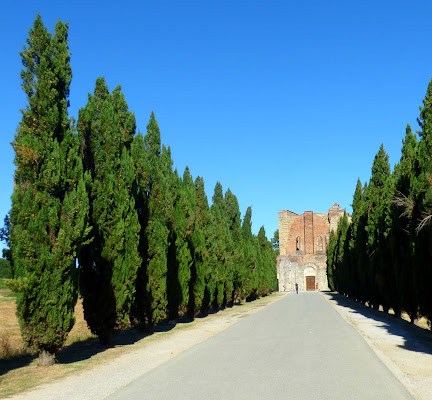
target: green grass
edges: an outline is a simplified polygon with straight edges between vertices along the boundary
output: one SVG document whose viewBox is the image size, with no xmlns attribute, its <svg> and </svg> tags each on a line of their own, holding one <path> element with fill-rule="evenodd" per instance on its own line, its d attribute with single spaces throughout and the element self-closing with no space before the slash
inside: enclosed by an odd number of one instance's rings
<svg viewBox="0 0 432 400">
<path fill-rule="evenodd" d="M 0 301 L 7 301 L 12 300 L 15 298 L 16 294 L 9 289 L 6 285 L 5 283 L 5 279 L 1 278 L 0 279 Z"/>
</svg>

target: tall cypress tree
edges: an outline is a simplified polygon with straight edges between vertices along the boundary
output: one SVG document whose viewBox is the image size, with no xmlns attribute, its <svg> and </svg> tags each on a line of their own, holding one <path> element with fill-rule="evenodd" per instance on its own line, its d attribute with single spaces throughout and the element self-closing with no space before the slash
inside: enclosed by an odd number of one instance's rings
<svg viewBox="0 0 432 400">
<path fill-rule="evenodd" d="M 418 121 L 420 128 L 419 132 L 420 138 L 418 145 L 418 154 L 415 183 L 414 192 L 415 203 L 414 204 L 413 217 L 417 222 L 415 243 L 416 255 L 416 264 L 420 266 L 419 276 L 421 276 L 421 280 L 419 280 L 419 302 L 421 313 L 431 321 L 432 319 L 432 294 L 429 286 L 432 279 L 432 270 L 431 266 L 432 260 L 432 78 L 428 86 L 425 98 L 423 100 L 423 105 L 420 109 L 420 114 Z"/>
<path fill-rule="evenodd" d="M 90 218 L 93 229 L 92 243 L 83 249 L 79 258 L 81 270 L 81 289 L 83 296 L 84 314 L 91 331 L 98 335 L 102 344 L 110 344 L 115 329 L 121 329 L 128 325 L 135 288 L 134 284 L 140 260 L 138 251 L 139 233 L 140 228 L 134 199 L 131 194 L 135 178 L 135 167 L 129 152 L 135 131 L 135 117 L 130 111 L 119 86 L 110 94 L 104 78 L 97 78 L 94 94 L 89 96 L 88 105 L 79 111 L 78 127 L 81 137 L 81 147 L 85 168 L 93 177 L 87 188 L 91 203 Z"/>
<path fill-rule="evenodd" d="M 187 311 L 190 318 L 194 318 L 201 310 L 205 288 L 203 259 L 205 248 L 205 240 L 203 232 L 201 228 L 200 219 L 200 212 L 197 207 L 196 187 L 188 167 L 186 167 L 183 176 L 183 181 L 186 217 L 186 238 L 189 251 L 191 255 L 190 267 L 189 296 Z"/>
<path fill-rule="evenodd" d="M 214 282 L 214 286 L 215 292 L 213 304 L 216 307 L 220 307 L 228 302 L 232 302 L 233 288 L 232 258 L 230 253 L 231 243 L 231 239 L 225 207 L 222 186 L 218 181 L 215 186 L 211 209 L 211 222 L 209 246 L 209 268 L 212 268 L 211 274 L 211 278 Z"/>
<path fill-rule="evenodd" d="M 395 315 L 399 315 L 402 309 L 408 313 L 412 322 L 417 317 L 418 311 L 418 283 L 416 278 L 418 271 L 418 267 L 414 261 L 414 251 L 415 229 L 416 221 L 413 220 L 412 216 L 414 205 L 414 198 L 413 187 L 415 183 L 415 163 L 417 159 L 417 148 L 418 144 L 417 139 L 411 129 L 410 125 L 407 125 L 405 137 L 403 141 L 402 152 L 400 162 L 396 165 L 393 173 L 395 184 L 395 193 L 392 199 L 392 216 L 391 245 L 392 255 L 391 259 L 396 276 L 396 285 L 399 296 L 398 303 L 393 305 L 395 311 Z"/>
<path fill-rule="evenodd" d="M 153 165 L 151 163 L 151 158 L 149 154 L 146 150 L 144 136 L 139 132 L 134 138 L 131 147 L 131 154 L 134 162 L 135 170 L 135 180 L 133 188 L 133 193 L 140 226 L 139 244 L 138 248 L 141 259 L 141 262 L 138 268 L 135 284 L 135 297 L 131 311 L 132 323 L 142 328 L 146 328 L 146 323 L 150 318 L 150 312 L 147 294 L 147 261 L 148 241 L 147 236 L 145 231 L 147 227 L 149 215 L 148 210 L 148 204 L 152 174 Z"/>
<path fill-rule="evenodd" d="M 190 266 L 192 259 L 191 252 L 187 242 L 188 227 L 189 207 L 185 193 L 184 183 L 178 175 L 177 170 L 172 175 L 170 190 L 170 195 L 173 202 L 173 206 L 172 215 L 170 219 L 169 247 L 168 252 L 168 270 L 167 281 L 168 303 L 169 315 L 170 319 L 185 315 L 186 314 L 189 301 L 189 285 L 191 273 Z"/>
<path fill-rule="evenodd" d="M 241 225 L 241 215 L 238 201 L 235 195 L 228 189 L 225 194 L 224 200 L 225 202 L 225 210 L 228 223 L 228 227 L 231 238 L 231 243 L 232 248 L 230 249 L 232 262 L 233 288 L 233 297 L 232 301 L 239 301 L 244 298 L 245 270 L 243 262 L 242 236 Z"/>
<path fill-rule="evenodd" d="M 195 208 L 192 232 L 189 236 L 189 241 L 192 252 L 192 264 L 190 292 L 189 312 L 191 318 L 203 311 L 205 312 L 209 302 L 209 295 L 206 291 L 207 255 L 206 241 L 208 237 L 208 229 L 210 222 L 210 212 L 207 197 L 205 193 L 203 178 L 198 176 L 195 180 L 194 202 Z"/>
<path fill-rule="evenodd" d="M 23 117 L 12 144 L 15 151 L 15 166 L 14 189 L 10 219 L 10 241 L 15 279 L 11 286 L 17 293 L 17 312 L 24 341 L 33 350 L 39 352 L 39 365 L 53 364 L 55 355 L 61 347 L 74 323 L 74 307 L 77 297 L 77 272 L 75 266 L 76 252 L 86 232 L 86 217 L 88 210 L 88 201 L 84 185 L 82 164 L 78 154 L 78 140 L 72 129 L 67 110 L 70 83 L 72 78 L 68 45 L 68 25 L 58 21 L 53 36 L 49 33 L 38 15 L 31 30 L 26 46 L 21 54 L 24 69 L 21 73 L 23 88 L 27 96 L 28 106 L 22 111 Z"/>
<path fill-rule="evenodd" d="M 388 180 L 390 177 L 390 168 L 388 155 L 385 151 L 382 143 L 380 148 L 374 159 L 372 167 L 372 173 L 367 193 L 368 211 L 367 228 L 366 226 L 367 236 L 368 273 L 369 278 L 368 285 L 370 293 L 369 300 L 375 308 L 383 303 L 384 279 L 383 267 L 381 263 L 382 259 L 382 248 L 387 231 L 387 226 L 382 223 L 382 218 L 385 208 L 388 208 L 389 197 L 386 192 Z"/>
<path fill-rule="evenodd" d="M 276 289 L 277 282 L 276 263 L 276 257 L 272 247 L 272 243 L 267 239 L 265 231 L 264 226 L 262 226 L 259 231 L 258 236 L 258 240 L 260 257 L 262 264 L 262 268 L 263 272 L 262 277 L 260 284 L 260 295 L 263 296 L 267 295 Z"/>
<path fill-rule="evenodd" d="M 254 244 L 254 237 L 252 231 L 252 223 L 251 219 L 252 215 L 252 211 L 251 207 L 248 207 L 243 220 L 242 229 L 242 246 L 243 254 L 244 276 L 245 297 L 250 300 L 254 300 L 258 295 L 258 289 L 259 275 L 256 260 L 257 256 Z"/>
<path fill-rule="evenodd" d="M 142 187 L 142 195 L 147 197 L 141 202 L 144 206 L 143 220 L 146 224 L 142 229 L 141 235 L 145 236 L 145 247 L 143 251 L 144 258 L 138 277 L 137 284 L 140 288 L 134 307 L 134 321 L 143 328 L 150 328 L 167 316 L 168 307 L 167 290 L 167 257 L 168 251 L 169 219 L 172 212 L 172 203 L 169 192 L 168 174 L 172 172 L 172 162 L 169 149 L 164 148 L 161 154 L 161 143 L 159 125 L 152 111 L 147 128 L 147 132 L 144 138 L 144 150 L 148 171 L 145 175 L 145 184 L 148 188 Z"/>
<path fill-rule="evenodd" d="M 336 273 L 337 275 L 336 267 L 337 269 L 336 260 L 336 252 L 337 238 L 336 234 L 333 229 L 330 233 L 328 245 L 326 250 L 326 254 L 327 276 L 329 289 L 333 291 L 337 290 L 338 281 Z"/>
</svg>

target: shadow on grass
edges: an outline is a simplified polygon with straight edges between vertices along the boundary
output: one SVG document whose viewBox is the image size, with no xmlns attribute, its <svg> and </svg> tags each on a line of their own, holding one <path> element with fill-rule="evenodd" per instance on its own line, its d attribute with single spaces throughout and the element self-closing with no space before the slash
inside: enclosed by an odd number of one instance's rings
<svg viewBox="0 0 432 400">
<path fill-rule="evenodd" d="M 402 337 L 404 341 L 404 345 L 399 345 L 399 347 L 410 351 L 428 354 L 432 354 L 432 332 L 429 330 L 423 329 L 399 317 L 374 309 L 355 301 L 352 299 L 334 292 L 324 292 L 330 299 L 335 301 L 338 306 L 349 308 L 349 312 L 355 314 L 355 313 L 360 314 L 367 318 L 375 321 L 391 335 Z"/>
<path fill-rule="evenodd" d="M 109 347 L 101 345 L 98 338 L 90 338 L 73 343 L 63 348 L 56 356 L 56 362 L 59 364 L 70 364 L 86 360 L 108 349 Z M 154 327 L 151 332 L 137 329 L 133 327 L 117 333 L 114 337 L 112 347 L 132 345 L 140 340 L 157 332 L 167 332 L 174 328 L 176 324 L 171 322 L 162 322 Z M 0 376 L 1 376 L 13 370 L 21 368 L 29 365 L 39 356 L 19 355 L 5 359 L 0 359 Z"/>
<path fill-rule="evenodd" d="M 37 358 L 37 356 L 25 355 L 18 355 L 20 356 L 15 356 L 5 359 L 0 359 L 0 376 L 1 376 L 12 370 L 18 369 L 29 365 Z"/>
</svg>

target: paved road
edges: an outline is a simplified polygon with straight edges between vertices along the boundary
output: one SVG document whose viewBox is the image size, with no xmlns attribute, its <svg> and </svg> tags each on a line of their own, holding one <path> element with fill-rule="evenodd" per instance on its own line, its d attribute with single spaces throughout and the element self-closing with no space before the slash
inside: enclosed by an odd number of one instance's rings
<svg viewBox="0 0 432 400">
<path fill-rule="evenodd" d="M 108 397 L 109 400 L 162 399 L 215 399 L 219 400 L 280 398 L 289 399 L 329 399 L 333 400 L 364 399 L 394 400 L 413 398 L 377 357 L 364 340 L 327 302 L 320 293 L 301 293 L 289 294 L 283 299 L 248 317 L 215 336 L 160 366 Z"/>
</svg>

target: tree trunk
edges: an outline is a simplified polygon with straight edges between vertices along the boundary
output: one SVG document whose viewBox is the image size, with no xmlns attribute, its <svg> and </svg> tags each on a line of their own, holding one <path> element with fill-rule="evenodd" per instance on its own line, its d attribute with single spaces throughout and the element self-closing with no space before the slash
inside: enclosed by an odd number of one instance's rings
<svg viewBox="0 0 432 400">
<path fill-rule="evenodd" d="M 46 350 L 43 350 L 39 353 L 38 366 L 44 366 L 42 367 L 54 365 L 55 363 L 55 353 L 51 353 Z"/>
</svg>

